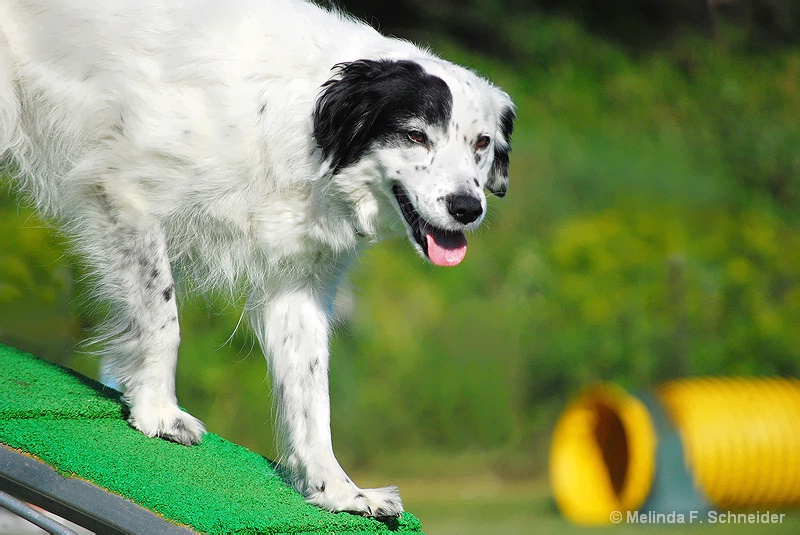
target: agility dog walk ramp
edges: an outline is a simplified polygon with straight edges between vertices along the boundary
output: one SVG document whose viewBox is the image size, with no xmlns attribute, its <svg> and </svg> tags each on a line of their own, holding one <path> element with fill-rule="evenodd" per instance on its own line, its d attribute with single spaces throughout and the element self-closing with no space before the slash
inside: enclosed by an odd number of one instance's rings
<svg viewBox="0 0 800 535">
<path fill-rule="evenodd" d="M 399 518 L 384 521 L 343 513 L 329 513 L 306 503 L 300 494 L 286 484 L 274 462 L 209 432 L 200 445 L 188 447 L 145 436 L 127 425 L 119 393 L 74 372 L 46 362 L 11 347 L 0 345 L 0 489 L 15 502 L 28 501 L 98 533 L 262 533 L 266 534 L 397 533 L 421 532 L 420 521 L 408 512 Z"/>
</svg>

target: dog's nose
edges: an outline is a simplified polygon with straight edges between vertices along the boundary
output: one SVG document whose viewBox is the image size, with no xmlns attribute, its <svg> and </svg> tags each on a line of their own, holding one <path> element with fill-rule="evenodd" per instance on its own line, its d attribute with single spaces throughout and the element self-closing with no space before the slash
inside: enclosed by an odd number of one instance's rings
<svg viewBox="0 0 800 535">
<path fill-rule="evenodd" d="M 483 212 L 481 201 L 476 197 L 466 194 L 452 194 L 446 197 L 447 208 L 450 214 L 458 221 L 463 224 L 469 224 L 477 220 Z"/>
</svg>

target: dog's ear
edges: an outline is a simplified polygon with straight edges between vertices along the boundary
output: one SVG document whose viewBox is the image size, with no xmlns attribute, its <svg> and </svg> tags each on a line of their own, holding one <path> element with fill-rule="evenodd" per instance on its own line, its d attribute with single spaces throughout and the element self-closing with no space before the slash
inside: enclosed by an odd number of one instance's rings
<svg viewBox="0 0 800 535">
<path fill-rule="evenodd" d="M 406 60 L 358 60 L 337 65 L 335 75 L 324 84 L 316 103 L 313 119 L 313 132 L 316 142 L 321 149 L 328 169 L 335 172 L 355 162 L 368 150 L 373 142 L 383 139 L 399 129 L 405 120 L 416 115 L 430 124 L 444 123 L 449 120 L 452 108 L 452 95 L 446 83 L 440 78 L 427 74 L 418 63 Z"/>
<path fill-rule="evenodd" d="M 373 108 L 374 103 L 367 90 L 371 80 L 377 79 L 382 70 L 379 62 L 368 60 L 361 60 L 350 63 L 339 64 L 334 67 L 335 75 L 322 86 L 322 90 L 317 100 L 313 118 L 313 132 L 317 145 L 321 148 L 329 169 L 335 173 L 341 166 L 345 166 L 355 161 L 357 155 L 365 150 L 366 134 L 373 128 L 375 116 Z"/>
<path fill-rule="evenodd" d="M 508 95 L 501 91 L 497 90 L 497 98 L 499 114 L 495 138 L 494 159 L 490 171 L 486 187 L 491 192 L 499 197 L 503 197 L 507 193 L 509 181 L 509 156 L 511 149 L 510 143 L 516 117 L 513 103 Z"/>
</svg>

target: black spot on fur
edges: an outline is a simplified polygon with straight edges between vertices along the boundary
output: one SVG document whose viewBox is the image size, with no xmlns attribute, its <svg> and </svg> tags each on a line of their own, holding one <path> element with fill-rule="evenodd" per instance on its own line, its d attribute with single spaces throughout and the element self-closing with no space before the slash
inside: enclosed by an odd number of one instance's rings
<svg viewBox="0 0 800 535">
<path fill-rule="evenodd" d="M 326 484 L 327 483 L 323 482 L 318 486 L 318 491 L 320 492 L 324 492 L 326 488 Z"/>
<path fill-rule="evenodd" d="M 82 82 L 85 82 L 95 78 L 99 70 L 97 67 L 93 65 L 84 72 L 80 78 Z"/>
<path fill-rule="evenodd" d="M 187 430 L 183 421 L 179 419 L 176 419 L 173 423 L 172 428 L 173 430 L 180 431 Z"/>
<path fill-rule="evenodd" d="M 359 493 L 354 497 L 357 499 L 361 499 L 365 498 L 365 495 L 363 493 Z"/>
<path fill-rule="evenodd" d="M 506 194 L 508 186 L 509 157 L 511 136 L 514 128 L 514 121 L 516 117 L 514 110 L 510 107 L 505 107 L 501 113 L 499 124 L 499 133 L 503 137 L 495 142 L 494 156 L 486 188 L 496 195 L 502 197 Z M 505 143 L 500 142 L 505 139 Z"/>
<path fill-rule="evenodd" d="M 172 297 L 174 289 L 174 285 L 171 285 L 165 289 L 162 293 L 162 295 L 165 301 L 170 301 Z"/>
<path fill-rule="evenodd" d="M 330 158 L 334 173 L 358 161 L 373 144 L 401 139 L 411 119 L 420 119 L 427 124 L 447 128 L 452 110 L 452 94 L 447 84 L 440 78 L 427 74 L 418 63 L 412 61 L 376 60 L 359 60 L 354 62 L 337 65 L 338 73 L 322 86 L 323 91 L 317 101 L 313 117 L 314 136 L 326 159 Z"/>
<path fill-rule="evenodd" d="M 312 376 L 315 372 L 319 364 L 319 360 L 320 359 L 316 358 L 310 363 L 309 369 Z"/>
</svg>

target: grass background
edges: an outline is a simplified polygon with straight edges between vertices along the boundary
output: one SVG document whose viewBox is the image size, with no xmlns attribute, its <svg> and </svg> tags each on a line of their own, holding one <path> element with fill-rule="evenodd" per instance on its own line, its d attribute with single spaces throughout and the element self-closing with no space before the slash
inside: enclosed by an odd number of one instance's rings
<svg viewBox="0 0 800 535">
<path fill-rule="evenodd" d="M 508 534 L 569 529 L 555 511 L 546 486 L 547 447 L 552 426 L 567 400 L 587 384 L 606 379 L 639 389 L 673 377 L 704 375 L 775 375 L 797 377 L 800 365 L 800 51 L 796 45 L 758 46 L 737 26 L 720 26 L 713 39 L 691 31 L 654 46 L 637 49 L 591 30 L 580 18 L 526 10 L 518 16 L 497 17 L 498 30 L 514 50 L 513 58 L 491 56 L 441 34 L 426 35 L 432 48 L 447 58 L 472 67 L 510 92 L 518 106 L 518 124 L 514 135 L 509 196 L 491 202 L 485 226 L 471 237 L 468 259 L 455 270 L 436 269 L 420 261 L 402 238 L 373 248 L 363 255 L 340 292 L 340 319 L 333 343 L 331 378 L 334 444 L 344 466 L 374 484 L 400 483 L 407 504 L 430 533 L 495 532 L 499 524 Z M 72 258 L 65 240 L 40 221 L 9 190 L 0 199 L 0 339 L 96 377 L 96 362 L 75 347 L 97 321 L 97 314 L 79 298 L 86 283 L 79 259 Z M 178 372 L 179 400 L 212 431 L 263 454 L 273 456 L 269 381 L 263 358 L 246 328 L 238 328 L 241 305 L 221 299 L 181 296 L 183 341 Z M 758 527 L 768 533 L 795 533 L 800 524 L 795 514 L 789 525 Z M 730 526 L 694 526 L 691 530 L 729 532 Z"/>
</svg>

